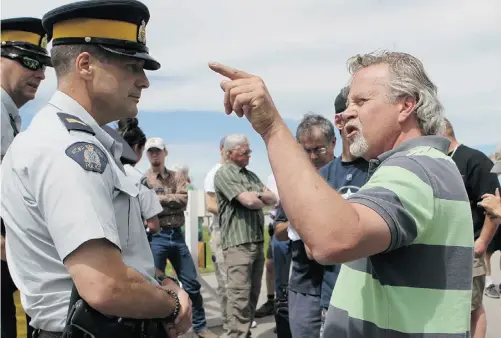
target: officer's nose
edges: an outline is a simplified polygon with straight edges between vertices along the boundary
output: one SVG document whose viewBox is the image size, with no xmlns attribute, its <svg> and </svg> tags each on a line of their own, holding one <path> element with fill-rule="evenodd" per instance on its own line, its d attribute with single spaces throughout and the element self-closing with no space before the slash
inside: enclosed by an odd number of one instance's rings
<svg viewBox="0 0 501 338">
<path fill-rule="evenodd" d="M 39 69 L 35 71 L 34 72 L 34 76 L 35 78 L 40 80 L 44 80 L 46 76 L 45 75 L 45 68 L 43 69 Z"/>
<path fill-rule="evenodd" d="M 136 82 L 136 86 L 139 88 L 144 89 L 148 88 L 150 85 L 150 83 L 145 73 L 144 69 L 142 69 Z"/>
</svg>

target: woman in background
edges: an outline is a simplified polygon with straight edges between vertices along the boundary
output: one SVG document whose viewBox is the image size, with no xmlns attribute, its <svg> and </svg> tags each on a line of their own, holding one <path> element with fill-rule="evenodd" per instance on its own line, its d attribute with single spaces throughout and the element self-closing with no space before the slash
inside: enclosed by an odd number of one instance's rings
<svg viewBox="0 0 501 338">
<path fill-rule="evenodd" d="M 139 187 L 139 192 L 138 196 L 142 217 L 148 230 L 152 233 L 160 231 L 159 221 L 157 215 L 164 210 L 163 209 L 155 192 L 151 189 L 141 183 L 143 173 L 134 167 L 141 159 L 144 149 L 146 141 L 146 137 L 142 130 L 139 128 L 137 118 L 126 118 L 118 121 L 118 126 L 116 130 L 132 149 L 136 155 L 137 159 L 134 161 L 122 157 L 122 161 L 127 176 L 131 177 Z"/>
</svg>

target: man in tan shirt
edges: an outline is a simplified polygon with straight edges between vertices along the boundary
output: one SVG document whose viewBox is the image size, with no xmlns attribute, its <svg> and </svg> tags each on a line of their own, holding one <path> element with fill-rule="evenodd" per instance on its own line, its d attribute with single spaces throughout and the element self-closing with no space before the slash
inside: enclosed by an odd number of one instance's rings
<svg viewBox="0 0 501 338">
<path fill-rule="evenodd" d="M 151 247 L 153 254 L 156 268 L 162 272 L 165 271 L 167 258 L 170 261 L 184 289 L 189 295 L 192 301 L 192 315 L 193 329 L 198 337 L 218 337 L 207 329 L 203 300 L 200 290 L 200 284 L 197 279 L 197 271 L 181 230 L 181 226 L 185 223 L 184 212 L 186 208 L 188 199 L 187 188 L 188 184 L 185 175 L 165 168 L 165 159 L 168 153 L 162 138 L 151 138 L 146 141 L 145 149 L 151 165 L 141 182 L 155 191 L 163 208 L 162 212 L 158 215 L 161 231 L 152 236 Z"/>
</svg>

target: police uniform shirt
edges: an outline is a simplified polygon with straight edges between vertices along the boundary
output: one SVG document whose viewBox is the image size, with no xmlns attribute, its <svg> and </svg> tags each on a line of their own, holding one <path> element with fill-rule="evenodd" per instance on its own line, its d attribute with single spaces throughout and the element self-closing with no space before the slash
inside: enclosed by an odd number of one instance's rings
<svg viewBox="0 0 501 338">
<path fill-rule="evenodd" d="M 105 238 L 121 250 L 121 256 L 125 264 L 135 269 L 153 283 L 155 270 L 153 258 L 142 222 L 137 197 L 138 189 L 122 170 L 120 159 L 123 146 L 106 133 L 83 107 L 64 93 L 57 91 L 46 106 L 33 119 L 28 129 L 16 137 L 2 164 L 2 194 L 9 198 L 2 198 L 2 214 L 6 227 L 8 240 L 6 244 L 7 258 L 13 263 L 10 268 L 13 279 L 20 290 L 23 308 L 32 319 L 31 325 L 38 329 L 59 332 L 63 330 L 67 313 L 72 285 L 72 281 L 62 261 L 72 252 L 88 240 Z"/>
<path fill-rule="evenodd" d="M 19 110 L 12 99 L 6 91 L 1 87 L 1 158 L 3 159 L 7 151 L 15 136 L 19 131 L 21 127 L 21 118 L 19 114 Z M 13 121 L 11 121 L 11 115 Z M 13 130 L 15 126 L 16 130 Z"/>
<path fill-rule="evenodd" d="M 140 171 L 131 165 L 127 164 L 124 168 L 127 175 L 134 183 L 139 189 L 138 196 L 141 215 L 144 220 L 148 220 L 163 211 L 163 207 L 161 205 L 157 195 L 154 190 L 150 189 L 141 183 L 141 179 L 143 175 Z"/>
</svg>

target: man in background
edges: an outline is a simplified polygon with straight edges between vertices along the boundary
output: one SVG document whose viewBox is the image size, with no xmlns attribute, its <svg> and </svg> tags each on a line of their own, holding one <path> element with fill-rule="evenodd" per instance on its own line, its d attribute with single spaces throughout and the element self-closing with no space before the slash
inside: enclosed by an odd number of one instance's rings
<svg viewBox="0 0 501 338">
<path fill-rule="evenodd" d="M 472 215 L 474 238 L 475 242 L 474 246 L 475 258 L 473 264 L 473 282 L 472 297 L 471 320 L 471 332 L 472 338 L 485 338 L 487 327 L 485 309 L 483 303 L 483 295 L 484 291 L 486 270 L 485 266 L 484 255 L 497 229 L 497 224 L 490 218 L 485 216 L 483 208 L 477 205 L 481 201 L 484 194 L 489 193 L 493 194 L 499 186 L 499 182 L 496 175 L 490 172 L 493 166 L 492 162 L 484 153 L 460 143 L 456 138 L 453 126 L 449 120 L 445 118 L 446 128 L 443 135 L 451 141 L 448 154 L 456 164 L 462 176 L 467 193 L 469 198 Z"/>
<path fill-rule="evenodd" d="M 214 182 L 218 207 L 221 232 L 221 243 L 227 275 L 227 296 L 228 336 L 232 338 L 246 338 L 250 333 L 250 327 L 254 317 L 261 287 L 261 282 L 264 265 L 264 250 L 263 246 L 264 238 L 264 215 L 262 209 L 266 206 L 276 205 L 277 197 L 263 185 L 257 175 L 247 169 L 252 151 L 244 134 L 234 134 L 226 137 L 224 144 L 224 149 L 226 162 L 216 173 Z"/>
<path fill-rule="evenodd" d="M 225 136 L 220 141 L 219 148 L 220 154 L 220 158 L 219 162 L 215 164 L 207 174 L 204 181 L 205 199 L 207 210 L 213 215 L 212 220 L 209 226 L 210 244 L 212 251 L 216 277 L 218 285 L 217 292 L 219 297 L 223 321 L 223 328 L 226 332 L 228 328 L 227 309 L 226 280 L 227 280 L 227 274 L 224 268 L 224 257 L 221 245 L 221 236 L 219 220 L 219 213 L 214 185 L 214 178 L 216 173 L 225 162 L 224 151 L 224 146 Z"/>
<path fill-rule="evenodd" d="M 492 276 L 491 269 L 491 259 L 493 254 L 497 251 L 501 251 L 501 230 L 499 226 L 497 231 L 489 245 L 486 251 L 485 259 L 486 267 L 486 277 L 484 294 L 491 298 L 500 298 L 501 285 L 501 281 L 495 281 Z M 497 145 L 496 152 L 491 155 L 490 157 L 494 164 L 494 166 L 491 172 L 498 176 L 498 181 L 501 173 L 501 143 Z M 501 257 L 498 266 L 501 270 Z"/>
<path fill-rule="evenodd" d="M 193 307 L 192 314 L 193 330 L 198 337 L 218 337 L 207 329 L 203 299 L 200 290 L 201 286 L 197 278 L 197 271 L 181 230 L 185 222 L 185 214 L 188 198 L 186 176 L 181 172 L 177 172 L 166 169 L 165 160 L 168 154 L 164 141 L 160 138 L 151 138 L 146 141 L 145 150 L 151 165 L 142 181 L 147 187 L 155 190 L 163 208 L 162 212 L 158 215 L 161 231 L 152 236 L 151 247 L 153 254 L 156 268 L 160 273 L 164 273 L 167 259 L 170 261 L 184 289 L 190 297 Z"/>
</svg>

